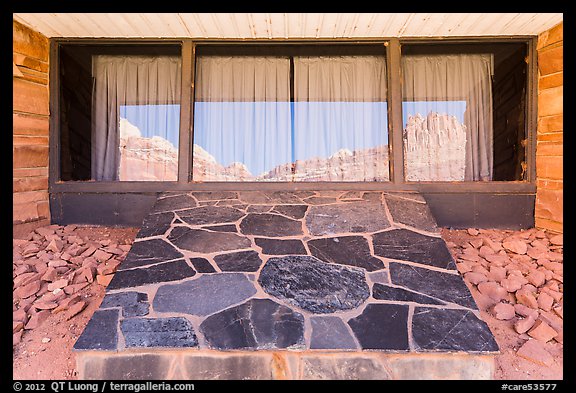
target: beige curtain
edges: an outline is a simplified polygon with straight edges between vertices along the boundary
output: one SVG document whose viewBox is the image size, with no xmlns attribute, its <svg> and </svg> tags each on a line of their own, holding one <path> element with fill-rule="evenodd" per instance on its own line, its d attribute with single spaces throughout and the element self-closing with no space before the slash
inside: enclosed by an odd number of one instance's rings
<svg viewBox="0 0 576 393">
<path fill-rule="evenodd" d="M 194 137 L 193 180 L 198 181 L 268 181 L 285 180 L 291 176 L 291 154 L 292 150 L 290 108 L 290 61 L 288 57 L 258 56 L 202 56 L 197 58 L 196 67 L 196 98 L 194 114 Z"/>
<path fill-rule="evenodd" d="M 407 181 L 486 181 L 492 179 L 493 165 L 493 135 L 491 78 L 493 66 L 492 56 L 488 54 L 460 54 L 458 55 L 415 55 L 402 57 L 404 129 L 405 169 Z"/>
<path fill-rule="evenodd" d="M 294 57 L 294 138 L 295 180 L 310 181 L 389 181 L 388 156 L 386 85 L 386 62 L 384 56 L 306 56 L 308 57 Z"/>
<path fill-rule="evenodd" d="M 163 140 L 139 141 L 135 139 L 139 131 L 121 121 L 120 116 L 121 105 L 149 105 L 147 111 L 154 111 L 154 105 L 179 104 L 181 87 L 181 61 L 179 56 L 124 56 L 96 55 L 92 57 L 94 85 L 92 120 L 92 178 L 99 181 L 126 180 L 177 180 L 175 170 L 166 170 L 169 165 L 173 168 L 175 159 L 173 152 L 175 146 L 165 143 L 167 135 L 157 135 Z M 120 178 L 120 170 L 122 158 L 120 142 L 121 136 L 121 128 L 132 136 L 131 142 L 137 144 L 131 153 L 129 148 L 123 150 L 132 155 L 126 165 L 129 178 Z"/>
</svg>

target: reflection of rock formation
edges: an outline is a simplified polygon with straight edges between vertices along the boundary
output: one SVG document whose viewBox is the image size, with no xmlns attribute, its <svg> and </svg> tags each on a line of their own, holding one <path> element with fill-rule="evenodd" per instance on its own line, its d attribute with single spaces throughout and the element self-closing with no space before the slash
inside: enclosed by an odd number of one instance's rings
<svg viewBox="0 0 576 393">
<path fill-rule="evenodd" d="M 389 180 L 388 158 L 388 145 L 383 145 L 377 147 L 354 151 L 346 149 L 342 149 L 327 158 L 320 158 L 316 157 L 308 160 L 297 160 L 294 167 L 295 171 L 293 175 L 291 172 L 292 164 L 286 164 L 274 168 L 266 174 L 262 176 L 262 180 L 273 181 L 385 181 Z"/>
<path fill-rule="evenodd" d="M 455 116 L 430 112 L 426 117 L 418 113 L 414 116 L 409 116 L 407 124 L 404 130 L 404 158 L 406 171 L 406 179 L 410 181 L 463 181 L 465 177 L 466 151 L 466 126 L 458 121 Z"/>
<path fill-rule="evenodd" d="M 314 158 L 306 160 L 297 160 L 294 166 L 290 163 L 279 165 L 267 172 L 255 177 L 242 162 L 234 162 L 226 167 L 217 162 L 215 158 L 200 146 L 193 144 L 193 181 L 385 181 L 389 179 L 388 160 L 388 145 L 354 151 L 342 149 L 327 158 Z M 125 181 L 176 181 L 178 169 L 178 149 L 167 140 L 158 136 L 148 138 L 142 136 L 140 130 L 126 119 L 120 119 L 120 166 L 119 179 Z"/>
<path fill-rule="evenodd" d="M 158 136 L 153 136 L 152 138 L 142 137 L 140 130 L 126 119 L 120 119 L 120 157 L 119 180 L 128 181 L 177 181 L 178 155 L 178 150 L 167 140 Z"/>
</svg>

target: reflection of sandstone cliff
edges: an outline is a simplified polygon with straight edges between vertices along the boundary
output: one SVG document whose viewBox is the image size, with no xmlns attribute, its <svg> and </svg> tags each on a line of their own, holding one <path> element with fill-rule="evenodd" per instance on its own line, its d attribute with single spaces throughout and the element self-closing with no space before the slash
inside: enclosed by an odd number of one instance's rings
<svg viewBox="0 0 576 393">
<path fill-rule="evenodd" d="M 125 119 L 120 119 L 120 161 L 119 180 L 128 181 L 177 181 L 178 155 L 177 149 L 166 139 L 156 136 L 150 138 L 142 137 L 140 130 Z"/>
<path fill-rule="evenodd" d="M 342 149 L 327 158 L 314 158 L 306 160 L 297 160 L 294 166 L 290 163 L 279 165 L 269 171 L 258 176 L 253 176 L 243 163 L 234 162 L 226 167 L 217 162 L 213 156 L 196 143 L 193 147 L 193 181 L 385 181 L 389 179 L 388 158 L 388 145 L 354 151 Z M 158 136 L 150 138 L 142 137 L 140 130 L 125 119 L 120 120 L 120 180 L 145 181 L 177 181 L 178 149 L 167 140 Z"/>
<path fill-rule="evenodd" d="M 279 166 L 273 169 L 266 174 L 261 176 L 263 180 L 274 181 L 378 181 L 385 181 L 389 180 L 388 158 L 388 145 L 355 151 L 351 151 L 347 149 L 342 149 L 327 158 L 320 158 L 316 157 L 308 160 L 297 160 L 295 164 L 295 170 L 293 175 L 291 172 L 291 164 L 287 164 Z"/>
<path fill-rule="evenodd" d="M 426 117 L 419 114 L 409 117 L 404 133 L 404 152 L 406 179 L 410 181 L 461 181 L 465 180 L 466 146 L 466 126 L 458 121 L 455 116 L 430 112 Z"/>
</svg>

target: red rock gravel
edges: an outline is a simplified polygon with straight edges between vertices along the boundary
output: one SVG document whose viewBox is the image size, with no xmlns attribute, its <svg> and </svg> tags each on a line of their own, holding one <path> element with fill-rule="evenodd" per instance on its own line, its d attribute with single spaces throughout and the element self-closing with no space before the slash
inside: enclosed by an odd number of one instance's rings
<svg viewBox="0 0 576 393">
<path fill-rule="evenodd" d="M 137 232 L 137 228 L 118 228 L 50 225 L 36 230 L 23 239 L 13 239 L 13 332 L 14 350 L 13 355 L 14 379 L 75 379 L 73 344 L 100 303 L 106 286 L 120 261 L 124 258 Z M 481 311 L 482 318 L 488 323 L 501 348 L 501 354 L 496 357 L 496 379 L 562 379 L 563 343 L 563 237 L 559 235 L 534 229 L 523 231 L 486 230 L 482 229 L 454 230 L 443 229 L 442 233 Z"/>
<path fill-rule="evenodd" d="M 471 228 L 467 230 L 443 230 L 443 235 L 456 261 L 458 270 L 464 277 L 481 311 L 483 318 L 487 321 L 501 348 L 502 355 L 496 358 L 499 368 L 496 375 L 503 379 L 551 379 L 562 378 L 563 316 L 563 235 L 535 229 L 516 231 L 475 229 Z M 508 359 L 511 351 L 517 356 L 533 364 L 519 363 L 515 358 L 515 369 L 512 375 L 505 375 L 502 369 L 508 367 L 503 360 Z M 526 367 L 525 373 L 516 366 L 520 364 Z M 533 373 L 540 374 L 540 378 Z"/>
</svg>

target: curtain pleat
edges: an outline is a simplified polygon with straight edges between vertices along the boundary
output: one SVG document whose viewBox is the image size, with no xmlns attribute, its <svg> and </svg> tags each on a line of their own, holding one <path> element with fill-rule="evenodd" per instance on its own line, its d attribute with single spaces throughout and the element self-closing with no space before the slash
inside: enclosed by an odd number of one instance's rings
<svg viewBox="0 0 576 393">
<path fill-rule="evenodd" d="M 96 55 L 92 58 L 94 85 L 92 112 L 92 179 L 100 181 L 129 180 L 144 180 L 173 181 L 177 180 L 177 143 L 179 107 L 170 109 L 167 105 L 178 105 L 180 101 L 181 79 L 181 59 L 176 56 L 124 56 Z M 133 121 L 138 123 L 140 128 L 133 124 L 126 118 L 122 118 L 122 112 L 129 113 Z M 168 116 L 173 117 L 174 126 L 169 127 Z"/>
<path fill-rule="evenodd" d="M 492 56 L 487 54 L 461 54 L 457 55 L 415 55 L 402 57 L 404 130 L 404 154 L 406 179 L 410 181 L 487 181 L 492 179 L 493 161 L 492 93 L 491 84 Z"/>
</svg>

